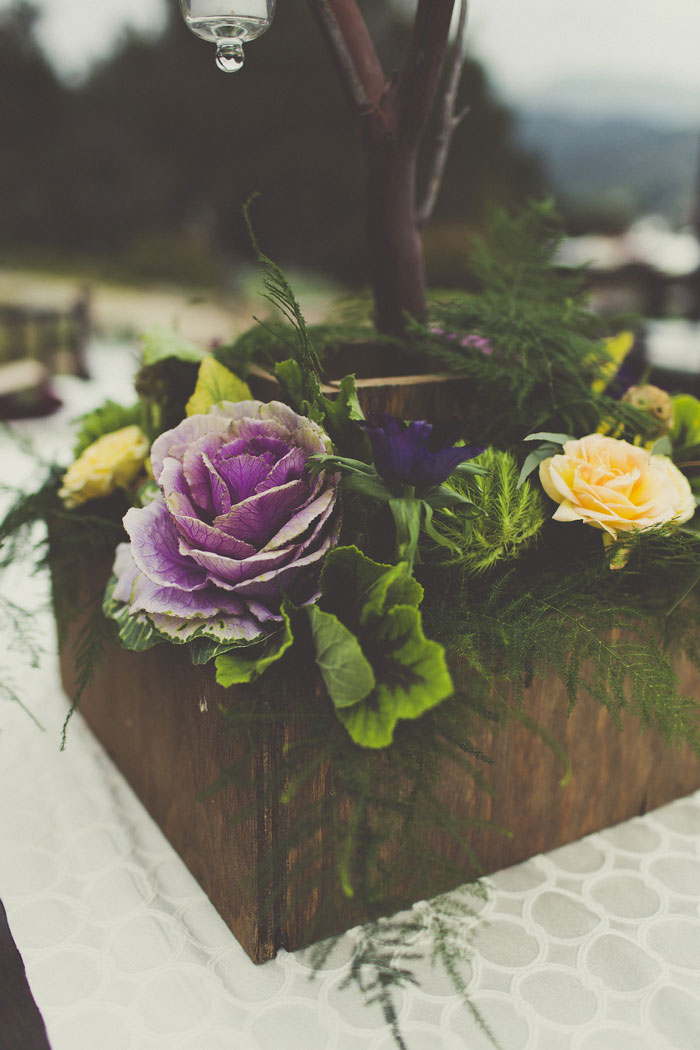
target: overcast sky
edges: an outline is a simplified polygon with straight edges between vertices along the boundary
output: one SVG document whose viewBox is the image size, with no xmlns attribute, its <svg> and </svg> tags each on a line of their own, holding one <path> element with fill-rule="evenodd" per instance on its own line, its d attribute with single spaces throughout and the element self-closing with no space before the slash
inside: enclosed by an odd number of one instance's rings
<svg viewBox="0 0 700 1050">
<path fill-rule="evenodd" d="M 650 80 L 675 86 L 700 88 L 700 0 L 570 0 L 471 0 L 470 45 L 473 53 L 487 61 L 492 78 L 511 98 L 521 92 L 529 92 L 563 78 Z M 44 11 L 40 28 L 41 40 L 59 68 L 68 73 L 81 73 L 92 60 L 109 53 L 125 23 L 148 32 L 161 27 L 166 4 L 176 4 L 178 0 L 35 0 Z M 9 6 L 13 0 L 0 0 L 0 8 Z M 300 3 L 304 0 L 278 0 L 282 3 Z"/>
</svg>

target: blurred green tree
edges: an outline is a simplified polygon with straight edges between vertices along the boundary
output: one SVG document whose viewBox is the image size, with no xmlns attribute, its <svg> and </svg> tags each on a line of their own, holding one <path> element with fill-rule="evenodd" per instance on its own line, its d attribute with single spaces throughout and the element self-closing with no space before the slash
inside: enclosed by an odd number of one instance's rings
<svg viewBox="0 0 700 1050">
<path fill-rule="evenodd" d="M 22 0 L 0 14 L 0 141 L 2 150 L 0 164 L 0 235 L 3 241 L 23 240 L 36 243 L 55 239 L 59 230 L 53 223 L 56 201 L 47 173 L 54 159 L 63 149 L 63 140 L 70 122 L 71 98 L 59 81 L 35 41 L 34 30 L 38 14 L 33 5 Z"/>
<path fill-rule="evenodd" d="M 210 47 L 190 36 L 173 4 L 166 29 L 158 40 L 126 35 L 114 54 L 77 87 L 59 83 L 34 42 L 32 8 L 21 2 L 0 18 L 0 88 L 3 92 L 2 127 L 5 146 L 0 185 L 6 205 L 0 214 L 0 236 L 4 243 L 57 248 L 95 256 L 128 254 L 154 276 L 187 276 L 187 255 L 231 262 L 250 257 L 240 206 L 254 190 L 262 195 L 254 210 L 254 225 L 265 250 L 284 265 L 299 265 L 325 271 L 351 283 L 362 283 L 366 272 L 361 167 L 355 120 L 306 4 L 280 4 L 272 31 L 250 48 L 245 71 L 230 82 L 216 69 Z M 431 251 L 440 280 L 451 277 L 454 234 L 439 236 L 440 229 L 463 230 L 480 225 L 486 204 L 510 204 L 542 191 L 540 171 L 515 145 L 509 113 L 492 98 L 485 75 L 477 63 L 467 61 L 459 97 L 471 112 L 457 133 L 436 217 L 437 231 Z M 363 3 L 363 12 L 385 69 L 396 68 L 410 31 L 404 15 L 390 4 Z"/>
</svg>

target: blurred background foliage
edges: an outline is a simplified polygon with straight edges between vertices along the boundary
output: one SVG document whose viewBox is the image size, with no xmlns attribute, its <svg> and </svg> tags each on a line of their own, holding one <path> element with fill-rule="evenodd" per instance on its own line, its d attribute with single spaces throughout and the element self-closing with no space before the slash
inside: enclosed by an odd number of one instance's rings
<svg viewBox="0 0 700 1050">
<path fill-rule="evenodd" d="M 3 144 L 0 171 L 0 264 L 78 265 L 103 277 L 130 280 L 169 280 L 191 285 L 232 284 L 252 257 L 242 219 L 242 204 L 255 190 L 262 195 L 252 215 L 264 250 L 285 267 L 302 267 L 327 274 L 351 286 L 364 282 L 364 258 L 361 163 L 354 120 L 318 31 L 304 3 L 280 4 L 273 32 L 250 47 L 245 71 L 231 80 L 215 69 L 212 49 L 188 33 L 174 3 L 164 34 L 155 39 L 126 35 L 115 53 L 77 84 L 63 83 L 57 76 L 35 40 L 36 9 L 23 0 L 0 13 L 0 140 Z M 483 68 L 468 60 L 459 97 L 471 110 L 457 133 L 442 194 L 425 242 L 430 281 L 441 286 L 460 284 L 467 234 L 482 226 L 488 205 L 512 205 L 547 191 L 546 179 L 536 156 L 517 145 L 511 113 L 492 96 Z M 363 9 L 386 69 L 397 68 L 408 30 L 407 18 L 393 6 L 368 2 Z M 428 156 L 435 129 L 426 138 Z"/>
</svg>

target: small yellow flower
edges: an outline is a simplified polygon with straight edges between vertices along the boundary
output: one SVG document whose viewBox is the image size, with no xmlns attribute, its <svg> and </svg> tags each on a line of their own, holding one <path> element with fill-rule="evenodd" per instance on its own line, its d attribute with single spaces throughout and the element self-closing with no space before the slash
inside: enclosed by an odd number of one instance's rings
<svg viewBox="0 0 700 1050">
<path fill-rule="evenodd" d="M 603 343 L 609 359 L 603 366 L 599 378 L 593 381 L 592 386 L 593 392 L 602 393 L 608 384 L 613 380 L 624 360 L 634 345 L 634 333 L 627 331 L 621 331 L 614 336 L 604 339 Z"/>
<path fill-rule="evenodd" d="M 127 488 L 143 468 L 149 449 L 148 439 L 137 425 L 132 425 L 103 436 L 89 446 L 69 468 L 62 479 L 63 483 L 58 494 L 67 508 L 71 509 L 93 499 L 107 496 L 118 488 Z"/>
</svg>

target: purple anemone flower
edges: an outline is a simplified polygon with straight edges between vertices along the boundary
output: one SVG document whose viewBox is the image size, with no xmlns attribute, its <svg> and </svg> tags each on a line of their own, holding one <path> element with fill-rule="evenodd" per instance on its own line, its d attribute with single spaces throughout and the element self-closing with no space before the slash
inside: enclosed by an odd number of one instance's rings
<svg viewBox="0 0 700 1050">
<path fill-rule="evenodd" d="M 201 636 L 221 642 L 251 642 L 270 633 L 281 619 L 280 602 L 287 595 L 299 605 L 315 600 L 321 562 L 339 537 L 338 476 L 322 473 L 313 481 L 305 467 L 310 454 L 332 452 L 331 440 L 319 426 L 279 402 L 220 402 L 208 414 L 193 415 L 157 438 L 151 449 L 152 473 L 161 491 L 159 497 L 145 507 L 129 509 L 123 521 L 131 542 L 118 546 L 114 569 L 117 580 L 112 597 L 129 605 L 130 614 L 145 613 L 158 631 L 179 643 Z"/>
<path fill-rule="evenodd" d="M 473 458 L 484 450 L 484 446 L 455 445 L 461 434 L 461 425 L 455 422 L 433 425 L 425 421 L 404 422 L 387 415 L 369 415 L 366 422 L 362 424 L 371 442 L 376 470 L 385 479 L 411 485 L 421 489 L 436 486 L 444 482 L 460 463 Z"/>
</svg>

